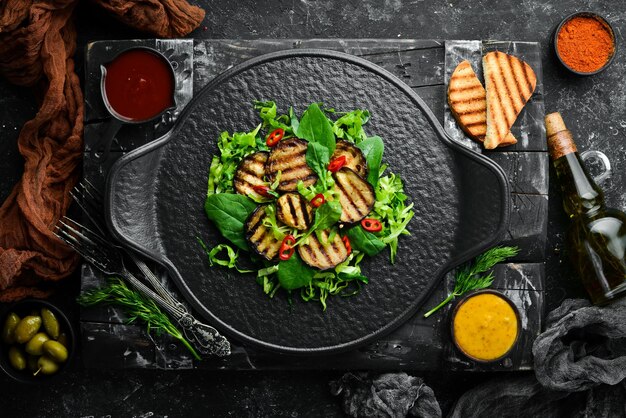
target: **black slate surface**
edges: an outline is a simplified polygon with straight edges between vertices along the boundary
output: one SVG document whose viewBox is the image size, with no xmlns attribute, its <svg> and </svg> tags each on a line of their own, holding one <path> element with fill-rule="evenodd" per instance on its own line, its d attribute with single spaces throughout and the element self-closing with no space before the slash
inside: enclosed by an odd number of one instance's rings
<svg viewBox="0 0 626 418">
<path fill-rule="evenodd" d="M 304 49 L 302 55 L 290 52 L 244 68 L 198 94 L 191 108 L 185 110 L 184 121 L 161 148 L 126 162 L 109 180 L 113 188 L 109 191 L 112 225 L 127 240 L 138 244 L 158 258 L 172 262 L 171 277 L 199 301 L 193 306 L 234 338 L 250 346 L 286 352 L 303 353 L 344 351 L 396 327 L 409 318 L 450 266 L 458 264 L 498 240 L 507 194 L 503 195 L 505 180 L 488 160 L 450 141 L 433 127 L 417 98 L 402 90 L 404 86 L 387 79 L 366 61 L 352 61 L 351 57 Z M 396 263 L 392 265 L 387 251 L 362 263 L 363 273 L 371 279 L 356 298 L 333 298 L 327 311 L 322 311 L 317 304 L 295 301 L 291 308 L 284 293 L 268 301 L 254 282 L 254 274 L 247 275 L 208 266 L 205 253 L 192 237 L 198 236 L 211 247 L 224 242 L 217 228 L 208 222 L 202 209 L 206 193 L 206 173 L 212 157 L 219 152 L 215 140 L 223 131 L 234 132 L 252 129 L 259 122 L 251 103 L 256 99 L 275 99 L 286 113 L 288 103 L 299 115 L 312 102 L 323 100 L 325 105 L 340 110 L 361 107 L 369 110 L 373 116 L 367 126 L 370 134 L 380 133 L 385 139 L 385 161 L 403 180 L 406 193 L 414 205 L 415 216 L 408 225 L 413 234 L 401 238 Z M 483 213 L 472 210 L 478 207 L 495 215 L 487 222 L 459 222 L 459 219 L 481 217 Z M 462 166 L 456 161 L 468 159 Z"/>
<path fill-rule="evenodd" d="M 251 41 L 223 40 L 217 41 L 195 42 L 193 68 L 198 91 L 211 79 L 230 67 L 254 56 L 287 48 L 316 48 L 333 49 L 361 55 L 393 73 L 409 85 L 417 85 L 425 80 L 439 83 L 414 89 L 419 92 L 426 92 L 426 102 L 442 119 L 444 99 L 442 67 L 444 63 L 442 42 L 430 40 L 268 40 Z M 418 369 L 457 368 L 458 360 L 444 361 L 443 351 L 449 343 L 445 315 L 437 315 L 427 320 L 417 315 L 408 323 L 392 334 L 350 355 L 326 356 L 322 367 L 374 368 L 403 366 Z M 125 339 L 124 334 L 110 332 L 107 337 L 117 341 L 106 341 L 107 336 L 98 322 L 103 321 L 119 324 L 124 315 L 107 307 L 82 310 L 83 341 L 89 340 L 85 354 L 85 365 L 97 368 L 102 360 L 97 349 L 99 340 L 106 346 L 119 347 L 107 356 L 107 364 L 114 367 L 157 367 L 157 361 L 148 362 L 154 355 L 154 351 L 133 347 L 135 331 L 131 332 L 125 348 L 119 341 Z M 249 347 L 241 347 L 228 359 L 208 359 L 195 366 L 203 368 L 223 367 L 232 368 L 309 368 L 311 363 L 292 357 L 278 362 L 275 356 Z M 87 100 L 91 108 L 101 100 L 97 86 L 99 65 L 121 50 L 130 46 L 143 45 L 146 41 L 121 41 L 89 44 L 86 67 L 88 71 Z M 539 243 L 545 242 L 545 229 L 529 229 L 520 234 L 520 226 L 527 227 L 538 220 L 545 225 L 546 217 L 529 216 L 528 207 L 518 205 L 511 228 L 518 226 L 516 231 L 507 233 L 507 238 L 515 239 L 522 249 L 531 247 L 519 237 L 535 238 Z M 131 236 L 139 226 L 137 240 L 159 252 L 162 245 L 141 230 L 143 214 L 152 212 L 156 200 L 143 199 L 128 208 L 140 205 L 141 209 L 133 210 L 139 217 L 126 213 L 122 219 Z M 488 188 L 475 186 L 485 181 L 465 174 L 459 188 L 474 190 L 459 205 L 475 213 L 485 211 L 484 202 L 492 198 Z M 534 319 L 522 333 L 531 341 L 539 331 L 543 309 L 543 293 L 539 291 L 535 297 L 539 303 L 531 306 L 528 314 Z M 505 369 L 526 369 L 530 367 L 530 351 L 520 343 L 519 349 L 513 352 L 512 358 L 498 368 Z M 132 129 L 120 132 L 120 150 L 129 150 L 149 139 L 151 126 L 144 126 L 143 135 L 136 138 Z M 171 184 L 171 180 L 161 182 L 152 180 L 142 167 L 129 174 L 122 176 L 131 179 L 147 179 L 133 182 L 141 184 L 133 190 L 149 189 L 153 183 Z M 98 185 L 111 162 L 104 168 L 91 164 L 88 152 L 85 159 L 85 175 Z M 472 224 L 494 226 L 490 216 L 461 216 L 459 224 L 463 229 L 471 228 Z M 103 283 L 103 277 L 99 273 L 94 276 L 91 269 L 84 269 L 83 288 L 88 289 Z M 478 173 L 476 164 L 464 158 L 454 158 L 462 173 Z M 510 180 L 521 185 L 511 184 L 511 188 L 529 189 L 530 178 L 511 173 Z M 466 235 L 470 242 L 463 242 L 463 234 L 457 234 L 456 243 L 457 248 L 472 246 L 478 237 L 471 233 Z M 195 117 L 191 131 L 183 136 L 198 136 L 197 122 L 214 118 Z M 426 305 L 434 307 L 444 290 L 439 286 Z M 178 367 L 190 367 L 188 359 L 180 358 L 181 353 L 168 354 L 182 361 L 171 363 Z M 100 130 L 101 113 L 88 112 L 87 119 L 97 121 L 93 126 Z M 530 261 L 543 261 L 543 256 L 535 251 L 532 259 L 523 254 L 518 259 Z M 537 184 L 547 182 L 546 167 L 529 166 L 529 169 L 544 169 Z M 87 143 L 94 141 L 98 134 L 89 129 L 85 137 Z M 137 350 L 138 362 L 127 362 L 125 357 Z M 188 164 L 184 163 L 166 171 L 175 174 Z M 421 69 L 407 75 L 403 68 L 412 67 Z M 538 270 L 535 281 L 543 281 L 543 269 Z M 262 297 L 254 296 L 253 303 L 267 303 Z M 259 290 L 254 288 L 235 288 L 238 292 Z M 542 108 L 542 100 L 532 104 L 536 108 Z M 508 152 L 510 156 L 525 155 L 519 152 Z M 171 208 L 165 213 L 177 213 L 178 208 Z M 120 193 L 125 196 L 134 193 L 129 190 Z M 199 223 L 204 225 L 206 221 L 203 214 Z M 164 283 L 172 284 L 163 273 Z M 188 232 L 177 241 L 183 242 Z M 174 175 L 174 179 L 190 177 Z M 408 163 L 414 159 L 402 158 Z M 236 306 L 249 306 L 249 302 Z M 529 164 L 523 158 L 521 164 Z M 195 254 L 191 248 L 186 252 Z M 495 157 L 501 153 L 490 153 Z M 183 266 L 193 264 L 186 261 Z M 207 268 L 203 263 L 199 268 Z M 189 224 L 178 229 L 188 228 Z"/>
<path fill-rule="evenodd" d="M 520 39 L 541 42 L 547 111 L 562 110 L 581 150 L 593 148 L 606 152 L 616 168 L 612 177 L 603 184 L 608 205 L 626 210 L 624 145 L 626 100 L 622 87 L 626 80 L 624 52 L 621 47 L 612 66 L 600 75 L 585 79 L 573 78 L 560 67 L 550 48 L 550 37 L 555 26 L 563 17 L 578 10 L 590 8 L 605 15 L 620 28 L 626 23 L 626 4 L 605 0 L 583 4 L 574 0 L 567 0 L 552 4 L 536 0 L 521 2 L 512 0 L 463 2 L 360 1 L 354 2 L 284 0 L 272 1 L 242 0 L 235 3 L 201 1 L 196 2 L 208 10 L 203 26 L 190 36 L 197 38 L 277 38 L 314 37 L 480 39 Z M 342 416 L 337 402 L 329 394 L 327 381 L 340 375 L 340 371 L 318 372 L 247 372 L 120 370 L 86 370 L 79 368 L 50 387 L 25 389 L 1 376 L 0 384 L 4 391 L 0 405 L 8 416 L 253 416 Z M 10 87 L 0 79 L 0 126 L 7 124 L 0 131 L 0 182 L 0 199 L 8 195 L 11 186 L 19 178 L 22 163 L 15 142 L 21 123 L 36 113 L 36 105 L 28 89 Z M 562 247 L 567 220 L 563 213 L 556 184 L 551 181 L 550 192 L 546 277 L 547 310 L 554 308 L 566 297 L 583 296 L 582 286 L 573 276 Z M 82 47 L 92 40 L 136 38 L 143 35 L 121 25 L 89 2 L 80 2 L 77 9 L 79 37 L 77 68 L 82 75 Z M 437 372 L 413 372 L 425 378 L 426 383 L 434 389 L 445 415 L 462 392 L 494 376 L 489 374 Z M 70 299 L 78 292 L 79 275 L 68 286 L 66 299 Z M 624 38 L 618 30 L 618 40 L 623 45 Z"/>
</svg>

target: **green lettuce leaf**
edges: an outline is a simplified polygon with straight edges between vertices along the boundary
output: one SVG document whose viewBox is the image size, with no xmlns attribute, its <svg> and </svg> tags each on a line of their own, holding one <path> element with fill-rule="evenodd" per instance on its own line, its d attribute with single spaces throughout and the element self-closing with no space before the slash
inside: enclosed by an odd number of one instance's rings
<svg viewBox="0 0 626 418">
<path fill-rule="evenodd" d="M 332 127 L 328 119 L 324 113 L 320 108 L 318 104 L 314 103 L 309 106 L 309 107 L 303 114 L 299 122 L 297 133 L 299 138 L 305 139 L 311 143 L 318 143 L 328 149 L 329 157 L 334 153 L 336 142 Z"/>
<path fill-rule="evenodd" d="M 241 249 L 248 251 L 249 247 L 245 238 L 244 226 L 247 219 L 256 208 L 257 204 L 247 197 L 239 194 L 233 194 L 221 193 L 208 195 L 205 202 L 204 208 L 208 218 L 215 224 L 225 238 Z"/>
<path fill-rule="evenodd" d="M 277 271 L 277 274 L 280 285 L 287 290 L 292 290 L 307 286 L 310 284 L 316 271 L 302 262 L 296 251 L 288 260 L 279 262 L 279 267 Z"/>
<path fill-rule="evenodd" d="M 376 189 L 380 175 L 380 171 L 384 149 L 384 145 L 382 139 L 376 135 L 368 138 L 357 144 L 357 146 L 363 153 L 366 159 L 368 165 L 369 171 L 367 179 L 370 184 Z"/>
<path fill-rule="evenodd" d="M 365 253 L 369 256 L 373 256 L 377 254 L 385 248 L 386 244 L 375 235 L 369 231 L 365 231 L 360 225 L 356 225 L 348 230 L 347 235 L 350 241 L 351 247 L 355 250 Z"/>
<path fill-rule="evenodd" d="M 347 113 L 346 113 L 333 123 L 332 130 L 337 137 L 353 142 L 357 144 L 366 139 L 367 137 L 363 125 L 367 123 L 370 116 L 369 111 L 358 109 Z"/>
</svg>

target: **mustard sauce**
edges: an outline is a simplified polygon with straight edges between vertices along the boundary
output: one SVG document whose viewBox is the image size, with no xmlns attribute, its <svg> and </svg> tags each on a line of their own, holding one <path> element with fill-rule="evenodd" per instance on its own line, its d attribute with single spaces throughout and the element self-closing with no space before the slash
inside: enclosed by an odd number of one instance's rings
<svg viewBox="0 0 626 418">
<path fill-rule="evenodd" d="M 488 361 L 498 359 L 507 353 L 515 343 L 518 332 L 518 323 L 516 313 L 509 303 L 498 295 L 490 293 L 481 293 L 466 299 L 458 308 L 453 319 L 454 337 L 459 348 L 468 356 L 483 361 Z"/>
</svg>

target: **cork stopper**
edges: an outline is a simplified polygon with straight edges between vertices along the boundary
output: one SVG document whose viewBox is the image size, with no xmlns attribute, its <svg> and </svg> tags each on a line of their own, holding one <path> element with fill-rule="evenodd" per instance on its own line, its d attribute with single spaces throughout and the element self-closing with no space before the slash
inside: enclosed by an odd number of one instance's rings
<svg viewBox="0 0 626 418">
<path fill-rule="evenodd" d="M 566 126 L 559 111 L 546 115 L 545 120 L 548 148 L 552 159 L 555 160 L 571 153 L 578 152 L 570 131 L 566 127 Z"/>
</svg>

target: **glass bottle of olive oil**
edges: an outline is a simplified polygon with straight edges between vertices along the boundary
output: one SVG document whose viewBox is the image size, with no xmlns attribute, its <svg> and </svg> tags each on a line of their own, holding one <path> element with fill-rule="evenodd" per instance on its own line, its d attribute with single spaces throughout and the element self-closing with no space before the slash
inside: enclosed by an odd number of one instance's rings
<svg viewBox="0 0 626 418">
<path fill-rule="evenodd" d="M 599 305 L 607 303 L 626 294 L 626 215 L 622 212 L 605 207 L 602 190 L 596 185 L 584 166 L 579 155 L 571 133 L 566 127 L 559 112 L 547 115 L 545 119 L 549 152 L 554 164 L 563 195 L 564 207 L 572 222 L 568 232 L 567 245 L 571 260 L 593 303 Z"/>
</svg>

